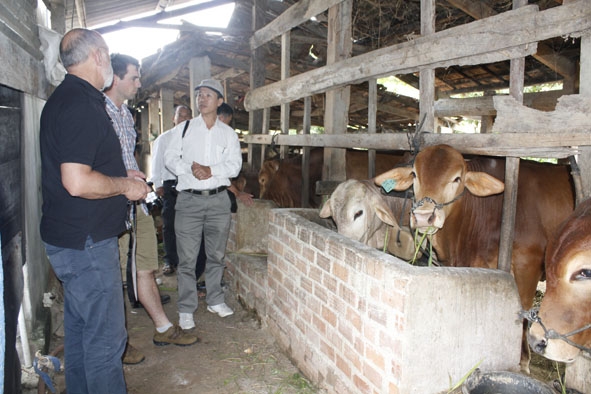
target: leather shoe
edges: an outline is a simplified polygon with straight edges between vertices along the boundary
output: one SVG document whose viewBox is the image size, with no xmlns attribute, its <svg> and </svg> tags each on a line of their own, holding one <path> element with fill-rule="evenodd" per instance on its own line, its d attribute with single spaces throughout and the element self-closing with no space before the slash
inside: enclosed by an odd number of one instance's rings
<svg viewBox="0 0 591 394">
<path fill-rule="evenodd" d="M 200 342 L 200 338 L 192 334 L 181 329 L 182 328 L 175 324 L 166 331 L 167 332 L 161 333 L 155 331 L 153 339 L 153 343 L 158 346 L 162 346 L 170 344 L 174 344 L 178 346 L 188 346 L 198 342 Z"/>
<path fill-rule="evenodd" d="M 123 364 L 133 365 L 134 364 L 138 364 L 142 362 L 145 358 L 144 354 L 142 353 L 131 345 L 130 346 L 129 341 L 126 345 L 126 348 L 123 354 L 122 360 Z"/>
</svg>

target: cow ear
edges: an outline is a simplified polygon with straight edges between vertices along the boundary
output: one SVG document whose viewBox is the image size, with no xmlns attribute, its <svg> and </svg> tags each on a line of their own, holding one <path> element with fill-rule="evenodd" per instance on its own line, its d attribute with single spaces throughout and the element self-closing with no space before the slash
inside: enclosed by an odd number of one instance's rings
<svg viewBox="0 0 591 394">
<path fill-rule="evenodd" d="M 377 216 L 381 221 L 397 229 L 399 226 L 389 206 L 385 202 L 381 196 L 372 193 L 371 198 L 371 202 Z"/>
<path fill-rule="evenodd" d="M 486 173 L 482 172 L 469 171 L 466 175 L 465 180 L 465 185 L 472 194 L 478 196 L 488 196 L 501 193 L 504 191 L 504 183 L 496 178 Z"/>
<path fill-rule="evenodd" d="M 412 175 L 413 167 L 397 167 L 375 177 L 374 181 L 377 185 L 381 186 L 383 182 L 390 179 L 395 181 L 394 190 L 399 191 L 403 191 L 411 187 L 413 183 L 414 178 Z"/>
<path fill-rule="evenodd" d="M 320 211 L 319 216 L 322 218 L 328 218 L 332 216 L 332 211 L 330 205 L 330 197 L 324 204 L 321 210 Z"/>
</svg>

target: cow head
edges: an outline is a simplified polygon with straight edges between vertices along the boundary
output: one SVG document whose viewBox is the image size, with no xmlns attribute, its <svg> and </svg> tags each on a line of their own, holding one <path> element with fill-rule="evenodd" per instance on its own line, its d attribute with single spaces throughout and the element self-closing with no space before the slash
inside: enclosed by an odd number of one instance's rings
<svg viewBox="0 0 591 394">
<path fill-rule="evenodd" d="M 260 198 L 264 199 L 267 198 L 268 186 L 269 182 L 273 176 L 279 168 L 280 162 L 279 160 L 271 159 L 273 160 L 268 160 L 264 162 L 259 172 L 258 178 Z"/>
<path fill-rule="evenodd" d="M 528 338 L 530 345 L 534 351 L 550 359 L 562 362 L 572 362 L 580 354 L 580 349 L 567 342 L 565 338 L 580 346 L 590 349 L 591 345 L 591 199 L 580 205 L 558 232 L 558 236 L 549 242 L 546 253 L 546 291 L 538 313 L 539 321 L 533 323 L 530 328 Z M 573 335 L 569 334 L 584 327 L 589 327 Z M 558 333 L 557 337 L 548 333 Z"/>
<path fill-rule="evenodd" d="M 487 196 L 503 192 L 504 188 L 503 182 L 483 172 L 469 171 L 462 155 L 455 149 L 447 145 L 438 145 L 425 148 L 416 156 L 413 167 L 399 167 L 382 174 L 375 178 L 376 184 L 381 185 L 390 178 L 395 184 L 394 189 L 398 191 L 407 190 L 412 184 L 414 191 L 415 199 L 411 215 L 411 227 L 423 233 L 434 233 L 443 226 L 446 218 L 450 213 L 454 204 L 462 197 L 466 190 L 477 196 Z"/>
<path fill-rule="evenodd" d="M 320 212 L 320 217 L 325 218 L 332 217 L 337 226 L 337 230 L 340 234 L 375 248 L 383 248 L 387 238 L 388 240 L 387 248 L 389 253 L 406 260 L 412 259 L 414 252 L 414 240 L 409 231 L 401 229 L 387 200 L 394 198 L 380 195 L 379 190 L 369 181 L 360 181 L 351 179 L 340 184 L 325 203 Z M 391 231 L 387 236 L 386 231 Z"/>
</svg>

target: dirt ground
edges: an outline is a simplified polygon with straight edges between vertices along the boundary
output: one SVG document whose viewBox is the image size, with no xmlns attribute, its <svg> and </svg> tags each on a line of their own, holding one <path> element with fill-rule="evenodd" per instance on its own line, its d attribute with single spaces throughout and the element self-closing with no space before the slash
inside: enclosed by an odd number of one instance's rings
<svg viewBox="0 0 591 394">
<path fill-rule="evenodd" d="M 197 335 L 201 338 L 201 342 L 185 348 L 173 345 L 155 346 L 152 341 L 155 326 L 142 308 L 131 309 L 127 300 L 127 319 L 129 340 L 131 344 L 145 354 L 146 358 L 142 363 L 135 365 L 124 365 L 124 371 L 129 394 L 235 394 L 239 393 L 258 394 L 308 394 L 319 393 L 280 350 L 270 334 L 262 327 L 255 314 L 244 309 L 231 290 L 227 289 L 226 298 L 227 304 L 235 310 L 234 315 L 223 318 L 207 311 L 204 299 L 200 298 L 199 306 L 195 316 Z M 169 277 L 158 275 L 161 280 L 160 292 L 171 296 L 171 302 L 163 306 L 171 321 L 178 321 L 176 303 L 177 297 L 176 276 Z M 54 374 L 54 380 L 58 392 L 65 393 L 64 374 Z M 51 350 L 61 344 L 61 339 L 54 336 Z M 38 391 L 24 388 L 23 393 Z M 57 355 L 63 360 L 63 353 Z"/>
<path fill-rule="evenodd" d="M 125 365 L 124 369 L 128 390 L 130 394 L 263 394 L 312 394 L 325 392 L 316 388 L 304 377 L 279 348 L 270 334 L 260 323 L 255 314 L 244 309 L 231 289 L 227 289 L 226 300 L 236 313 L 232 316 L 221 318 L 207 311 L 205 302 L 201 297 L 195 317 L 197 332 L 201 342 L 189 347 L 168 346 L 158 347 L 152 343 L 154 328 L 152 321 L 143 309 L 131 309 L 127 303 L 128 331 L 131 344 L 144 353 L 147 359 L 136 365 Z M 532 377 L 547 383 L 558 378 L 557 366 L 552 362 L 534 354 L 530 365 Z M 177 304 L 176 276 L 167 277 L 159 274 L 161 293 L 171 295 L 171 302 L 163 306 L 170 320 L 178 321 Z M 55 374 L 54 379 L 58 392 L 65 393 L 63 374 Z M 54 337 L 50 350 L 62 343 L 60 337 Z M 38 391 L 24 388 L 23 394 L 33 393 Z M 559 363 L 558 367 L 563 374 L 564 366 Z M 460 388 L 452 393 L 461 393 Z"/>
<path fill-rule="evenodd" d="M 195 317 L 198 335 L 201 339 L 200 343 L 187 347 L 180 347 L 172 345 L 158 347 L 152 344 L 153 324 L 143 309 L 132 309 L 128 315 L 128 330 L 131 343 L 146 355 L 146 360 L 136 366 L 124 366 L 129 394 L 160 393 L 229 393 L 317 393 L 310 383 L 306 380 L 279 349 L 270 334 L 262 328 L 255 315 L 245 310 L 238 302 L 234 294 L 228 289 L 226 296 L 227 304 L 235 310 L 235 314 L 224 319 L 207 311 L 205 302 L 201 298 Z M 172 301 L 164 306 L 170 320 L 178 319 L 176 307 L 176 278 L 161 276 L 163 282 L 160 292 L 171 295 Z"/>
</svg>

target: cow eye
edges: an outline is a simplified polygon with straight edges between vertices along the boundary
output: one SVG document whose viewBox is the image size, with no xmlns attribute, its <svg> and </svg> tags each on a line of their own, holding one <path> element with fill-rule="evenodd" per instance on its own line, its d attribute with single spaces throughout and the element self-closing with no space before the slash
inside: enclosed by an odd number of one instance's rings
<svg viewBox="0 0 591 394">
<path fill-rule="evenodd" d="M 575 280 L 587 280 L 591 279 L 591 269 L 581 269 L 581 270 L 577 272 L 573 275 Z"/>
<path fill-rule="evenodd" d="M 361 216 L 363 215 L 363 211 L 362 210 L 358 210 L 360 211 L 355 212 L 354 216 L 354 220 L 355 220 Z"/>
<path fill-rule="evenodd" d="M 455 178 L 453 182 L 455 183 L 459 183 L 461 182 L 461 178 L 459 176 Z"/>
<path fill-rule="evenodd" d="M 410 173 L 413 179 L 417 178 L 416 177 L 416 173 L 413 171 Z"/>
</svg>

